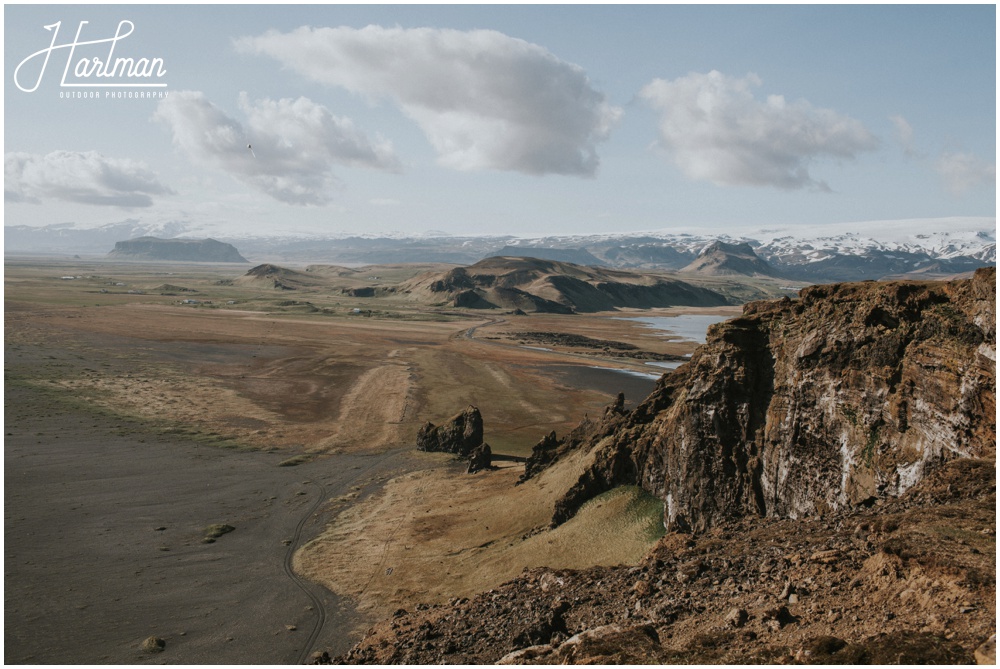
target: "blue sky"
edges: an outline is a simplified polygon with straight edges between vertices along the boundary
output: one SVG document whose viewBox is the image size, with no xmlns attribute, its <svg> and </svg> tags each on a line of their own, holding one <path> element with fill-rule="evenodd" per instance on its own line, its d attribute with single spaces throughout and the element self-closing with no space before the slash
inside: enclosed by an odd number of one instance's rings
<svg viewBox="0 0 1000 669">
<path fill-rule="evenodd" d="M 152 223 L 185 222 L 217 234 L 345 233 L 568 234 L 697 227 L 722 232 L 735 227 L 950 217 L 994 217 L 996 134 L 995 6 L 511 5 L 253 5 L 6 5 L 5 10 L 5 224 L 94 226 L 133 218 Z M 162 59 L 164 76 L 102 77 L 77 69 L 81 58 L 108 60 L 109 44 L 82 45 L 73 53 L 68 83 L 101 83 L 83 88 L 60 85 L 69 49 L 55 49 L 39 78 L 44 53 L 15 68 L 54 39 L 44 26 L 60 22 L 56 44 L 71 43 L 82 20 L 81 41 L 112 38 L 126 19 L 134 32 L 114 44 L 114 58 Z M 166 98 L 117 98 L 110 95 L 155 91 Z M 157 89 L 112 84 L 166 83 Z M 82 91 L 98 97 L 68 98 Z"/>
</svg>

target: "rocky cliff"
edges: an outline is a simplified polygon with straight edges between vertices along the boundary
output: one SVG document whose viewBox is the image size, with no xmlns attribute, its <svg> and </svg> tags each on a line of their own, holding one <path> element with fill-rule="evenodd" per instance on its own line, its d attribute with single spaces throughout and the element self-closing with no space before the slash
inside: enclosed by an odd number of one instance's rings
<svg viewBox="0 0 1000 669">
<path fill-rule="evenodd" d="M 723 520 L 753 515 L 796 519 L 819 516 L 903 493 L 940 462 L 966 457 L 995 457 L 996 439 L 995 410 L 995 268 L 979 269 L 972 279 L 949 282 L 904 282 L 840 284 L 804 288 L 798 299 L 746 304 L 743 316 L 715 326 L 690 362 L 662 378 L 654 392 L 632 412 L 609 412 L 580 447 L 594 449 L 594 463 L 556 505 L 554 524 L 570 518 L 585 500 L 620 484 L 637 484 L 664 500 L 666 528 L 704 530 Z"/>
<path fill-rule="evenodd" d="M 481 414 L 478 408 L 470 405 L 468 408 L 452 417 L 442 425 L 438 426 L 431 422 L 425 423 L 418 431 L 416 438 L 417 449 L 430 452 L 444 452 L 467 456 L 483 444 L 483 422 Z M 487 454 L 486 461 L 488 466 L 489 458 Z"/>
</svg>

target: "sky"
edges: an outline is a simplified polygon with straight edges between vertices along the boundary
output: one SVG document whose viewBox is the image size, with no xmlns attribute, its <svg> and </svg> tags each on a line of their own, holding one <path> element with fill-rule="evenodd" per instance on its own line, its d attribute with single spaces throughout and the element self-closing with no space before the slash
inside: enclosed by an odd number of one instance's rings
<svg viewBox="0 0 1000 669">
<path fill-rule="evenodd" d="M 93 227 L 130 219 L 150 224 L 178 223 L 219 235 L 475 234 L 518 235 L 615 233 L 692 228 L 711 232 L 766 225 L 803 226 L 923 218 L 996 217 L 996 7 L 981 5 L 6 5 L 4 10 L 4 91 L 5 225 Z"/>
</svg>

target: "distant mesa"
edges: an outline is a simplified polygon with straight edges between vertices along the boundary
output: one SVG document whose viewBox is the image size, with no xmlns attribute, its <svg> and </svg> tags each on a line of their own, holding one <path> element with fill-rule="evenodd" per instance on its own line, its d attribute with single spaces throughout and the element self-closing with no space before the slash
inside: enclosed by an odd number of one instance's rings
<svg viewBox="0 0 1000 669">
<path fill-rule="evenodd" d="M 445 302 L 451 306 L 478 309 L 492 309 L 519 310 L 523 312 L 564 313 L 608 311 L 620 308 L 648 308 L 678 306 L 721 306 L 729 303 L 725 297 L 716 292 L 677 280 L 607 268 L 587 267 L 565 262 L 526 257 L 497 256 L 484 259 L 471 266 L 421 274 L 402 284 L 400 290 L 431 302 Z"/>
<path fill-rule="evenodd" d="M 199 240 L 189 239 L 162 239 L 149 236 L 145 236 L 125 241 L 116 242 L 115 247 L 107 256 L 117 259 L 193 262 L 231 263 L 248 263 L 233 245 L 208 238 Z"/>
<path fill-rule="evenodd" d="M 705 248 L 695 260 L 680 271 L 712 276 L 756 276 L 781 277 L 780 273 L 764 260 L 757 256 L 752 247 L 747 243 L 732 244 L 720 241 L 715 241 Z"/>
</svg>

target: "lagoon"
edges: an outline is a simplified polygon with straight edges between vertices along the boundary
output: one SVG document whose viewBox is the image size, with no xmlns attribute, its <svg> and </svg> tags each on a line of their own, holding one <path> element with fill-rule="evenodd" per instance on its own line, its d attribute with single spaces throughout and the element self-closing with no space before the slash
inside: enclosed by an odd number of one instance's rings
<svg viewBox="0 0 1000 669">
<path fill-rule="evenodd" d="M 645 317 L 629 317 L 616 319 L 638 322 L 648 327 L 662 332 L 662 336 L 705 344 L 707 330 L 711 325 L 730 319 L 733 315 L 705 314 L 682 314 L 675 316 Z"/>
</svg>

